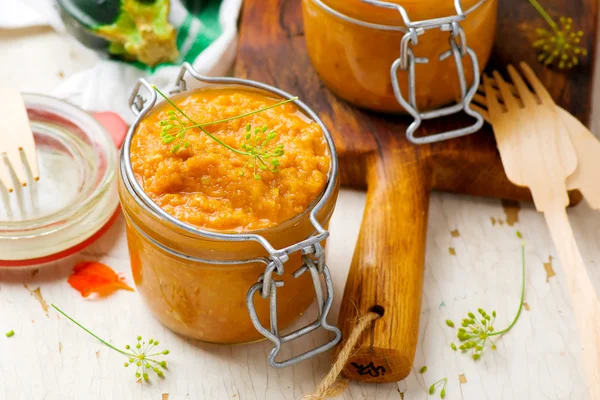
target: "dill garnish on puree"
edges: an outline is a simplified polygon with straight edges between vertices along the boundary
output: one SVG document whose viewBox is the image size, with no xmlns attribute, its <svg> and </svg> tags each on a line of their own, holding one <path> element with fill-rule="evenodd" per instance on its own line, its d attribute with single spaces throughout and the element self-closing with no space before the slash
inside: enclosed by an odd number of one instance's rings
<svg viewBox="0 0 600 400">
<path fill-rule="evenodd" d="M 331 161 L 324 135 L 318 124 L 305 117 L 294 104 L 288 102 L 272 107 L 280 101 L 257 92 L 235 89 L 213 89 L 190 92 L 185 96 L 165 102 L 141 121 L 134 134 L 131 150 L 131 161 L 135 175 L 149 197 L 167 212 L 180 220 L 202 228 L 224 231 L 248 231 L 273 227 L 304 212 L 326 186 Z M 210 122 L 231 119 L 220 123 Z"/>
</svg>

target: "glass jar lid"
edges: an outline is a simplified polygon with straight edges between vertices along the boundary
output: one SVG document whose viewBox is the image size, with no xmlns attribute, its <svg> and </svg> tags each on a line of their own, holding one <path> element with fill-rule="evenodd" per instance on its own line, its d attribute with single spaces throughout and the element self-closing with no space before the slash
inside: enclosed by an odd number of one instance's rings
<svg viewBox="0 0 600 400">
<path fill-rule="evenodd" d="M 103 113 L 97 118 L 75 106 L 51 97 L 35 94 L 23 94 L 35 142 L 40 179 L 29 183 L 26 187 L 18 187 L 11 193 L 0 186 L 1 203 L 0 214 L 0 266 L 15 266 L 34 265 L 55 260 L 74 253 L 95 238 L 105 225 L 113 220 L 118 204 L 116 179 L 117 155 L 115 141 L 98 120 L 107 121 L 107 114 Z M 112 119 L 118 132 L 114 132 L 115 139 L 125 134 L 126 124 L 114 113 Z"/>
</svg>

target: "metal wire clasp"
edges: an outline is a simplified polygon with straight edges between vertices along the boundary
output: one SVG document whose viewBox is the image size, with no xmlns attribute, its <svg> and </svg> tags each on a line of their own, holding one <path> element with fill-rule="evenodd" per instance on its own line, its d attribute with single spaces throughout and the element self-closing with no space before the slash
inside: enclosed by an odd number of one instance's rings
<svg viewBox="0 0 600 400">
<path fill-rule="evenodd" d="M 411 21 L 405 9 L 400 5 L 377 0 L 361 0 L 364 2 L 375 6 L 397 10 L 401 15 L 407 28 L 406 32 L 401 41 L 400 50 L 400 57 L 393 63 L 390 71 L 392 85 L 396 99 L 414 119 L 407 129 L 406 134 L 408 141 L 417 144 L 431 143 L 467 135 L 478 131 L 483 125 L 483 117 L 469 107 L 480 80 L 478 59 L 475 52 L 468 47 L 465 34 L 459 23 L 466 18 L 466 14 L 462 9 L 460 0 L 453 0 L 457 15 L 420 21 Z M 453 56 L 457 69 L 460 91 L 460 99 L 453 105 L 425 112 L 421 112 L 417 109 L 415 84 L 416 78 L 415 64 L 428 63 L 430 59 L 414 56 L 411 47 L 418 45 L 418 37 L 430 29 L 437 29 L 450 32 L 449 39 L 449 49 L 438 56 L 440 61 Z M 473 124 L 466 127 L 417 138 L 413 135 L 423 121 L 457 113 L 462 111 L 476 119 Z M 463 57 L 469 55 L 473 68 L 473 85 L 467 90 L 466 79 L 463 64 Z M 398 70 L 408 71 L 408 101 L 402 94 L 398 80 Z M 467 12 L 470 12 L 487 0 L 481 0 Z"/>
<path fill-rule="evenodd" d="M 293 332 L 284 335 L 280 334 L 277 319 L 277 288 L 282 287 L 284 282 L 273 279 L 272 274 L 282 275 L 284 269 L 278 270 L 278 263 L 275 259 L 268 265 L 264 274 L 259 277 L 259 281 L 251 287 L 247 295 L 247 305 L 251 320 L 256 329 L 268 339 L 274 343 L 274 347 L 269 354 L 268 361 L 272 367 L 280 368 L 289 366 L 326 351 L 334 347 L 341 339 L 341 331 L 335 326 L 328 324 L 327 317 L 333 303 L 333 282 L 329 270 L 324 261 L 325 256 L 322 246 L 317 242 L 302 249 L 302 255 L 303 265 L 293 273 L 293 277 L 297 278 L 308 271 L 311 275 L 318 308 L 318 317 L 311 323 Z M 322 345 L 283 361 L 275 360 L 281 349 L 283 344 L 291 341 L 318 329 L 322 328 L 335 334 L 334 338 Z M 254 300 L 256 292 L 260 292 L 262 297 L 270 299 L 270 330 L 263 326 L 260 322 L 254 306 Z M 321 276 L 324 278 L 326 292 L 324 294 Z"/>
</svg>

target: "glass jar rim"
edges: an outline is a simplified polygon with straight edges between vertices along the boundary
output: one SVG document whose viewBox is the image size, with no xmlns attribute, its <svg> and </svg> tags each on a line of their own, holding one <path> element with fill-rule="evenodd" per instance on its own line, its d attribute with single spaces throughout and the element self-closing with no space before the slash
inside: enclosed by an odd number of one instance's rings
<svg viewBox="0 0 600 400">
<path fill-rule="evenodd" d="M 310 220 L 318 234 L 327 234 L 317 219 L 317 214 L 332 195 L 338 179 L 338 165 L 337 154 L 333 140 L 330 133 L 317 115 L 304 103 L 297 99 L 291 102 L 296 105 L 303 114 L 318 124 L 326 140 L 331 159 L 330 168 L 326 185 L 319 196 L 315 199 L 305 211 L 282 223 L 270 228 L 240 233 L 232 232 L 222 232 L 204 229 L 179 220 L 165 211 L 149 198 L 135 177 L 131 163 L 130 151 L 132 139 L 141 120 L 153 109 L 157 102 L 156 92 L 146 80 L 140 78 L 129 100 L 135 113 L 135 103 L 139 96 L 139 90 L 143 86 L 151 93 L 151 100 L 145 102 L 136 119 L 130 127 L 124 142 L 123 149 L 121 153 L 120 168 L 121 177 L 127 190 L 138 204 L 150 211 L 152 215 L 161 219 L 171 225 L 191 234 L 206 239 L 236 242 L 249 240 L 259 242 L 271 255 L 287 249 L 277 250 L 261 235 L 270 230 L 293 223 L 310 213 Z M 189 64 L 183 64 L 182 73 L 188 71 L 197 79 L 217 87 L 230 86 L 242 87 L 246 90 L 260 90 L 276 97 L 287 99 L 294 97 L 290 94 L 274 87 L 255 81 L 238 78 L 208 78 L 197 74 Z M 178 91 L 185 92 L 185 86 Z"/>
<path fill-rule="evenodd" d="M 313 2 L 322 9 L 336 17 L 353 24 L 377 30 L 402 32 L 407 34 L 408 30 L 407 25 L 392 25 L 380 24 L 366 21 L 355 18 L 343 13 L 328 5 L 322 0 L 308 0 Z M 468 9 L 464 11 L 465 16 L 470 13 L 487 1 L 488 0 L 479 0 L 478 2 Z M 396 5 L 401 6 L 401 3 Z"/>
</svg>

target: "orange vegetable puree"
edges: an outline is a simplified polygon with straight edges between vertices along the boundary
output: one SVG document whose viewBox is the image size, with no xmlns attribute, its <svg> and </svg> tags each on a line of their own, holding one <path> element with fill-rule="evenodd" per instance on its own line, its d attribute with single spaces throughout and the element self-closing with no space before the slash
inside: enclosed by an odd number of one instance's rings
<svg viewBox="0 0 600 400">
<path fill-rule="evenodd" d="M 141 121 L 132 140 L 131 159 L 134 173 L 149 197 L 167 212 L 180 220 L 202 228 L 223 231 L 247 231 L 273 227 L 305 211 L 325 187 L 330 166 L 330 157 L 324 135 L 318 124 L 309 119 L 293 104 L 289 103 L 243 118 L 218 124 L 204 126 L 206 130 L 233 148 L 238 149 L 246 142 L 246 125 L 251 124 L 252 130 L 266 126 L 267 132 L 276 131 L 276 138 L 267 144 L 267 148 L 283 145 L 284 153 L 279 159 L 279 172 L 256 170 L 261 179 L 256 180 L 253 166 L 247 167 L 250 157 L 237 154 L 216 142 L 198 128 L 187 130 L 182 140 L 189 142 L 189 146 L 172 153 L 172 145 L 162 142 L 160 121 L 169 118 L 168 111 L 174 108 L 165 102 Z M 212 122 L 254 111 L 281 101 L 250 90 L 212 88 L 188 93 L 172 100 L 196 123 Z"/>
</svg>

